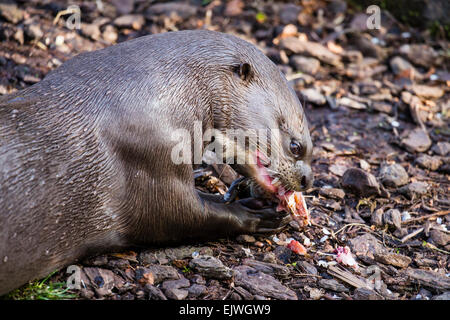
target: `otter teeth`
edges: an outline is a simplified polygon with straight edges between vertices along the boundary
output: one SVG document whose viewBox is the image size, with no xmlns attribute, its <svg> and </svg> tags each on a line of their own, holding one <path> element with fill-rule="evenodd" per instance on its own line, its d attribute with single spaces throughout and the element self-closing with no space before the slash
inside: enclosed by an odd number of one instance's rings
<svg viewBox="0 0 450 320">
<path fill-rule="evenodd" d="M 278 177 L 274 179 L 273 179 L 271 183 L 272 185 L 277 187 L 280 186 L 281 183 L 279 178 Z"/>
</svg>

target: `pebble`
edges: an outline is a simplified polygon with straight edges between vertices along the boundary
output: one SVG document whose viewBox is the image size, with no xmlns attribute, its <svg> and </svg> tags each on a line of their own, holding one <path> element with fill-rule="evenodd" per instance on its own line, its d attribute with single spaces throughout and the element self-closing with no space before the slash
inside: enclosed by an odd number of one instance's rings
<svg viewBox="0 0 450 320">
<path fill-rule="evenodd" d="M 339 200 L 340 200 L 344 199 L 345 195 L 345 193 L 342 189 L 336 188 L 322 188 L 319 190 L 319 194 L 325 197 L 334 199 Z"/>
<path fill-rule="evenodd" d="M 405 185 L 409 182 L 409 178 L 408 174 L 404 168 L 399 164 L 395 163 L 390 165 L 383 165 L 380 170 L 379 178 L 385 186 L 392 187 L 399 187 Z"/>
<path fill-rule="evenodd" d="M 81 33 L 86 37 L 88 37 L 92 39 L 93 40 L 99 40 L 101 36 L 101 32 L 99 26 L 95 24 L 91 24 L 83 23 L 81 25 Z"/>
<path fill-rule="evenodd" d="M 207 291 L 207 287 L 204 285 L 198 284 L 194 284 L 187 289 L 189 297 L 193 297 L 195 298 L 203 294 Z"/>
<path fill-rule="evenodd" d="M 119 17 L 114 20 L 114 25 L 120 28 L 132 28 L 135 30 L 141 30 L 143 26 L 145 23 L 145 19 L 143 15 L 137 14 L 127 14 L 129 15 L 124 15 Z"/>
<path fill-rule="evenodd" d="M 343 97 L 339 99 L 338 98 L 337 104 L 341 106 L 352 108 L 352 109 L 363 110 L 367 108 L 366 104 L 365 104 L 349 98 L 347 97 Z"/>
<path fill-rule="evenodd" d="M 240 243 L 254 243 L 256 241 L 255 237 L 254 237 L 250 235 L 240 235 L 235 239 Z"/>
<path fill-rule="evenodd" d="M 444 95 L 444 91 L 442 88 L 438 87 L 424 85 L 414 84 L 411 88 L 414 93 L 418 96 L 420 97 L 427 98 L 437 99 L 443 96 Z"/>
<path fill-rule="evenodd" d="M 116 42 L 118 38 L 118 34 L 115 28 L 111 25 L 107 25 L 104 30 L 102 34 L 103 39 L 108 42 L 110 43 L 114 43 Z"/>
<path fill-rule="evenodd" d="M 438 142 L 430 149 L 436 154 L 442 156 L 447 156 L 450 152 L 450 143 L 448 142 Z"/>
<path fill-rule="evenodd" d="M 420 128 L 416 128 L 408 133 L 401 141 L 401 145 L 408 151 L 414 153 L 414 152 L 418 152 L 418 153 L 427 151 L 430 147 L 432 143 L 431 139 L 430 138 L 426 132 Z"/>
<path fill-rule="evenodd" d="M 145 291 L 148 292 L 149 298 L 149 300 L 167 300 L 167 298 L 164 294 L 161 289 L 152 285 L 148 284 L 146 284 L 144 288 Z"/>
<path fill-rule="evenodd" d="M 419 73 L 417 71 L 411 63 L 403 58 L 399 56 L 394 56 L 390 61 L 390 66 L 393 72 L 397 75 L 405 71 L 410 70 L 412 70 L 415 74 Z"/>
<path fill-rule="evenodd" d="M 434 243 L 441 246 L 445 246 L 450 243 L 450 235 L 446 232 L 434 229 L 430 231 L 430 236 Z"/>
<path fill-rule="evenodd" d="M 161 286 L 161 288 L 167 298 L 177 300 L 181 300 L 185 299 L 188 295 L 190 293 L 186 290 L 181 288 L 185 288 L 189 287 L 190 283 L 186 278 L 182 278 L 178 280 L 172 280 L 164 281 Z"/>
<path fill-rule="evenodd" d="M 324 95 L 323 95 L 316 89 L 312 88 L 308 88 L 300 91 L 301 95 L 309 102 L 318 105 L 324 105 L 326 102 L 327 101 Z"/>
<path fill-rule="evenodd" d="M 298 21 L 298 15 L 302 9 L 302 7 L 294 4 L 290 4 L 288 3 L 283 6 L 279 14 L 280 22 L 285 25 L 290 24 L 296 24 Z"/>
<path fill-rule="evenodd" d="M 375 253 L 374 256 L 376 261 L 386 264 L 401 268 L 405 268 L 409 266 L 412 261 L 410 257 L 399 254 L 393 253 Z"/>
<path fill-rule="evenodd" d="M 244 265 L 248 265 L 256 270 L 282 278 L 286 278 L 289 276 L 290 272 L 288 267 L 274 263 L 271 263 L 259 261 L 252 259 L 245 259 L 243 262 Z"/>
<path fill-rule="evenodd" d="M 356 288 L 353 295 L 353 299 L 358 300 L 384 300 L 383 297 L 378 294 L 373 290 L 365 288 Z"/>
<path fill-rule="evenodd" d="M 157 284 L 167 280 L 173 280 L 180 279 L 180 275 L 177 270 L 177 269 L 171 266 L 167 266 L 154 264 L 155 265 L 150 265 L 145 269 L 149 270 L 147 271 L 152 273 L 154 279 L 154 283 Z"/>
<path fill-rule="evenodd" d="M 212 256 L 206 255 L 201 255 L 196 258 L 192 259 L 189 266 L 196 270 L 198 273 L 207 278 L 222 279 L 230 279 L 233 275 L 233 271 L 229 268 L 224 265 L 219 259 Z"/>
<path fill-rule="evenodd" d="M 381 254 L 387 251 L 386 250 L 377 238 L 375 238 L 371 233 L 367 233 L 349 240 L 349 243 L 351 248 L 351 252 L 355 254 L 357 257 L 362 256 L 366 256 L 374 260 L 374 254 Z"/>
<path fill-rule="evenodd" d="M 347 292 L 350 290 L 337 281 L 333 279 L 320 279 L 318 282 L 319 286 L 326 289 L 338 292 Z"/>
<path fill-rule="evenodd" d="M 384 212 L 383 209 L 378 209 L 374 211 L 371 216 L 371 223 L 376 226 L 382 226 L 383 224 L 383 216 Z"/>
<path fill-rule="evenodd" d="M 235 285 L 240 286 L 244 288 L 254 295 L 258 295 L 272 298 L 282 300 L 298 300 L 296 293 L 282 284 L 272 276 L 257 270 L 248 266 L 242 265 L 234 268 L 235 274 Z"/>
<path fill-rule="evenodd" d="M 344 174 L 341 179 L 341 185 L 346 192 L 349 192 L 361 197 L 367 197 L 374 194 L 379 195 L 381 194 L 380 186 L 376 179 L 373 175 L 362 170 L 357 168 L 349 168 Z"/>
<path fill-rule="evenodd" d="M 389 224 L 387 225 L 393 226 L 397 229 L 401 229 L 402 225 L 402 216 L 399 210 L 395 209 L 390 209 L 384 213 L 383 218 L 384 223 Z"/>
<path fill-rule="evenodd" d="M 14 24 L 16 24 L 22 20 L 24 15 L 24 14 L 23 10 L 19 9 L 15 3 L 11 2 L 12 3 L 0 3 L 0 15 L 5 19 L 10 22 Z"/>
<path fill-rule="evenodd" d="M 31 24 L 25 25 L 24 31 L 27 36 L 32 39 L 39 39 L 43 37 L 43 33 L 39 25 L 40 24 L 32 23 Z"/>
<path fill-rule="evenodd" d="M 425 169 L 428 169 L 432 171 L 436 171 L 442 165 L 442 161 L 439 157 L 426 155 L 425 154 L 416 158 L 416 163 L 421 167 Z"/>
<path fill-rule="evenodd" d="M 402 187 L 398 190 L 398 192 L 406 196 L 407 198 L 412 199 L 416 197 L 416 196 L 420 196 L 425 195 L 428 191 L 429 185 L 425 182 L 414 182 Z"/>
<path fill-rule="evenodd" d="M 299 54 L 311 56 L 325 63 L 336 66 L 341 66 L 340 56 L 332 52 L 326 47 L 319 43 L 315 42 L 302 40 L 298 38 L 294 37 L 287 37 L 280 40 L 280 48 L 288 50 L 296 54 Z"/>
<path fill-rule="evenodd" d="M 306 73 L 313 75 L 316 74 L 320 67 L 320 61 L 314 58 L 306 57 L 305 57 L 301 55 L 292 55 L 290 59 L 290 63 L 294 69 L 294 70 Z"/>
<path fill-rule="evenodd" d="M 147 11 L 147 15 L 152 16 L 160 16 L 164 15 L 169 17 L 174 14 L 184 20 L 189 18 L 197 13 L 197 7 L 193 5 L 187 3 L 177 2 L 169 2 L 167 3 L 157 3 L 150 6 Z"/>
</svg>

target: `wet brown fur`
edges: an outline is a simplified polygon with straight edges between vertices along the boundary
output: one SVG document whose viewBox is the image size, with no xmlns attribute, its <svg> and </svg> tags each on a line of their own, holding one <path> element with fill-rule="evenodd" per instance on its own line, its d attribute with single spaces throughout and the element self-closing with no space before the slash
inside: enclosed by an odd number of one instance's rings
<svg viewBox="0 0 450 320">
<path fill-rule="evenodd" d="M 283 118 L 286 128 L 309 148 L 304 160 L 309 162 L 311 144 L 307 127 L 299 101 L 276 66 L 251 44 L 233 36 L 209 31 L 184 31 L 143 37 L 98 51 L 81 54 L 65 63 L 39 83 L 14 94 L 0 98 L 0 295 L 32 279 L 39 278 L 84 256 L 134 245 L 176 242 L 191 238 L 215 238 L 243 232 L 274 232 L 288 221 L 272 210 L 254 212 L 237 203 L 225 205 L 217 197 L 201 194 L 194 189 L 192 165 L 174 165 L 170 159 L 170 152 L 175 143 L 169 136 L 177 127 L 192 130 L 192 123 L 197 120 L 202 121 L 204 127 L 226 128 L 273 127 Z M 244 79 L 235 72 L 240 63 L 249 63 L 252 75 Z M 284 162 L 295 168 L 295 161 L 285 154 Z"/>
</svg>

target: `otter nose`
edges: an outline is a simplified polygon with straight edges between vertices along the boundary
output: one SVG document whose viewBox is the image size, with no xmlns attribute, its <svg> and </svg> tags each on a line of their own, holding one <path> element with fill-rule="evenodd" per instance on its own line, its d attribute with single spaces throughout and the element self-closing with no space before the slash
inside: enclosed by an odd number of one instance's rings
<svg viewBox="0 0 450 320">
<path fill-rule="evenodd" d="M 300 186 L 302 190 L 306 190 L 312 187 L 313 183 L 314 180 L 312 171 L 310 165 L 307 164 L 302 161 L 297 161 L 296 166 L 298 170 L 298 177 L 300 182 Z"/>
</svg>

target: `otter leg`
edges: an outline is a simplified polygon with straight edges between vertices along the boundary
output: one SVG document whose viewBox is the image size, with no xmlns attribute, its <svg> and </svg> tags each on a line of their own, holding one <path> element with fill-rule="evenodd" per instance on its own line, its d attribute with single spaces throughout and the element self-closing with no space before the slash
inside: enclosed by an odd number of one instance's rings
<svg viewBox="0 0 450 320">
<path fill-rule="evenodd" d="M 231 203 L 219 202 L 213 197 L 222 197 L 207 194 L 197 191 L 205 212 L 207 225 L 206 228 L 211 229 L 223 234 L 262 233 L 273 233 L 278 232 L 291 221 L 291 216 L 285 212 L 276 212 L 275 207 L 269 207 L 256 209 L 245 206 L 247 200 L 238 200 Z"/>
</svg>

